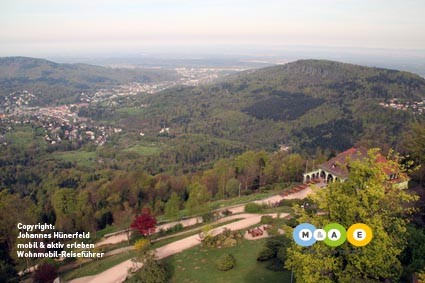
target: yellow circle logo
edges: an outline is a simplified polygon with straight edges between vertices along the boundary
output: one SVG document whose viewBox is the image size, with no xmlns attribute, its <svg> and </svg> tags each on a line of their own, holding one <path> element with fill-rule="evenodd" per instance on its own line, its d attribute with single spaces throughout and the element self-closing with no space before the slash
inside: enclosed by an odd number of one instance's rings
<svg viewBox="0 0 425 283">
<path fill-rule="evenodd" d="M 360 247 L 365 246 L 372 240 L 373 234 L 371 229 L 368 225 L 361 223 L 356 223 L 351 226 L 347 231 L 347 238 L 350 243 L 355 246 Z"/>
</svg>

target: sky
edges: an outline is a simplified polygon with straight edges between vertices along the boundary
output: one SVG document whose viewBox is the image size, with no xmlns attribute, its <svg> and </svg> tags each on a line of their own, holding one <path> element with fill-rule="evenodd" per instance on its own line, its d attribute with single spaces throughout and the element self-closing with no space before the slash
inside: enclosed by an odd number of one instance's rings
<svg viewBox="0 0 425 283">
<path fill-rule="evenodd" d="M 425 1 L 420 0 L 215 0 L 0 0 L 0 56 L 45 56 L 134 53 L 152 50 L 161 50 L 170 51 L 188 48 L 201 50 L 227 48 L 236 50 L 240 47 L 289 46 L 317 46 L 394 49 L 425 50 Z"/>
</svg>

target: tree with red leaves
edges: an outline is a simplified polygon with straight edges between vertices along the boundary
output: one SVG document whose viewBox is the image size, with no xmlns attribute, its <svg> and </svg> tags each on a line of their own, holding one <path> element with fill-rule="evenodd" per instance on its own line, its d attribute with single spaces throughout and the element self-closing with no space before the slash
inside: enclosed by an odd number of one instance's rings
<svg viewBox="0 0 425 283">
<path fill-rule="evenodd" d="M 144 236 L 148 236 L 154 233 L 156 229 L 157 220 L 156 219 L 151 213 L 150 209 L 146 208 L 144 209 L 143 209 L 141 214 L 136 216 L 131 225 L 130 228 L 133 229 L 137 230 L 140 234 Z"/>
<path fill-rule="evenodd" d="M 55 279 L 57 276 L 57 270 L 55 266 L 51 264 L 47 263 L 42 263 L 44 264 L 39 265 L 33 274 L 33 281 L 37 283 L 52 283 Z"/>
</svg>

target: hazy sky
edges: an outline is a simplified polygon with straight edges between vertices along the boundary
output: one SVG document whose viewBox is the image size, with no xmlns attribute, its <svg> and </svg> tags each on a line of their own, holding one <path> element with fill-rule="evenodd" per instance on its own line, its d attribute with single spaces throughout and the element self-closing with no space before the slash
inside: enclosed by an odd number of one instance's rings
<svg viewBox="0 0 425 283">
<path fill-rule="evenodd" d="M 117 52 L 128 52 L 133 53 L 159 46 L 163 49 L 189 46 L 203 48 L 217 46 L 262 46 L 285 45 L 361 47 L 408 49 L 425 49 L 425 0 L 215 0 L 0 0 L 0 56 L 11 55 L 63 55 Z"/>
</svg>

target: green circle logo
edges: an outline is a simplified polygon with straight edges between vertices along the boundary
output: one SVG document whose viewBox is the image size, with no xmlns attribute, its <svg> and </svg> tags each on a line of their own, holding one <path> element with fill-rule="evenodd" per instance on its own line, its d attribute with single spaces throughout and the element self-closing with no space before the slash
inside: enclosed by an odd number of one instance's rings
<svg viewBox="0 0 425 283">
<path fill-rule="evenodd" d="M 346 229 L 341 225 L 337 223 L 332 223 L 325 226 L 324 229 L 326 233 L 326 238 L 323 242 L 329 246 L 334 247 L 336 247 L 342 245 L 346 240 Z"/>
</svg>

